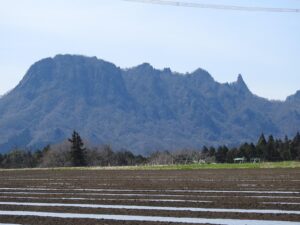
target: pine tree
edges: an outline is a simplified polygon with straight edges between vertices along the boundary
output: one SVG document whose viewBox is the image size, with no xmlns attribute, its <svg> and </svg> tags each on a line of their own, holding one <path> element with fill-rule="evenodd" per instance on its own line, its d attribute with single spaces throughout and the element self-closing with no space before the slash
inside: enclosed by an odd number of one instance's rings
<svg viewBox="0 0 300 225">
<path fill-rule="evenodd" d="M 212 146 L 209 148 L 209 157 L 214 157 L 216 152 L 215 148 Z"/>
<path fill-rule="evenodd" d="M 209 155 L 209 149 L 205 146 L 204 145 L 201 153 L 201 155 L 204 157 L 202 158 L 207 158 Z"/>
<path fill-rule="evenodd" d="M 274 137 L 271 134 L 268 139 L 267 146 L 267 154 L 266 156 L 267 160 L 272 161 L 276 161 L 280 160 L 280 157 L 278 149 L 278 141 L 275 141 Z"/>
<path fill-rule="evenodd" d="M 250 159 L 253 158 L 257 158 L 258 156 L 256 148 L 254 144 L 252 142 L 249 147 L 250 149 Z"/>
<path fill-rule="evenodd" d="M 235 148 L 231 149 L 227 152 L 226 157 L 226 163 L 233 163 L 234 162 L 235 154 L 237 150 L 238 149 Z"/>
<path fill-rule="evenodd" d="M 78 167 L 81 166 L 86 166 L 86 150 L 84 147 L 84 145 L 80 136 L 76 131 L 73 131 L 72 138 L 68 140 L 71 144 L 71 148 L 70 155 L 72 166 Z"/>
<path fill-rule="evenodd" d="M 251 161 L 250 160 L 252 153 L 251 145 L 247 144 L 249 143 L 244 143 L 244 144 L 240 146 L 239 151 L 240 157 L 245 157 L 247 161 Z"/>
<path fill-rule="evenodd" d="M 261 135 L 257 143 L 256 147 L 259 158 L 260 157 L 264 159 L 266 159 L 267 151 L 267 142 L 265 138 L 264 134 L 261 134 Z"/>
<path fill-rule="evenodd" d="M 281 147 L 280 154 L 282 160 L 291 160 L 292 156 L 291 157 L 291 152 L 290 141 L 286 135 L 284 141 L 285 142 L 283 142 Z"/>
<path fill-rule="evenodd" d="M 259 138 L 257 145 L 266 145 L 267 143 L 267 142 L 263 133 L 262 133 L 260 137 Z"/>
<path fill-rule="evenodd" d="M 293 160 L 298 159 L 300 159 L 300 134 L 298 131 L 297 133 L 293 140 L 292 139 L 291 148 L 291 152 L 292 158 Z"/>
<path fill-rule="evenodd" d="M 225 163 L 226 161 L 228 150 L 229 149 L 225 146 L 219 146 L 217 150 L 215 155 L 216 157 L 216 161 L 219 163 Z"/>
</svg>

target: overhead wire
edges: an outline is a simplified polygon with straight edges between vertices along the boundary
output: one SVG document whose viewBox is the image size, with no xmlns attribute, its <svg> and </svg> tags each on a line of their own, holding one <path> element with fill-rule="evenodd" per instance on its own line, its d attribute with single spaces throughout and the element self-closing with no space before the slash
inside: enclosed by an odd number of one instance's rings
<svg viewBox="0 0 300 225">
<path fill-rule="evenodd" d="M 177 1 L 169 0 L 121 0 L 124 1 L 129 2 L 144 3 L 149 4 L 164 5 L 180 7 L 200 8 L 204 9 L 225 10 L 237 11 L 258 12 L 279 13 L 300 13 L 300 8 L 276 8 L 268 7 L 248 6 L 231 5 L 215 4 L 209 4 L 190 2 Z"/>
</svg>

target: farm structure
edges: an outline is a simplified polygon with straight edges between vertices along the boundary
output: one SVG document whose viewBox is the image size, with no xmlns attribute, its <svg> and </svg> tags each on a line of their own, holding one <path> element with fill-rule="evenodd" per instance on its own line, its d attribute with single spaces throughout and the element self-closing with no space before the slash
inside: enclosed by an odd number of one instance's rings
<svg viewBox="0 0 300 225">
<path fill-rule="evenodd" d="M 234 163 L 245 163 L 246 162 L 246 158 L 244 157 L 240 157 L 242 158 L 234 158 Z"/>
</svg>

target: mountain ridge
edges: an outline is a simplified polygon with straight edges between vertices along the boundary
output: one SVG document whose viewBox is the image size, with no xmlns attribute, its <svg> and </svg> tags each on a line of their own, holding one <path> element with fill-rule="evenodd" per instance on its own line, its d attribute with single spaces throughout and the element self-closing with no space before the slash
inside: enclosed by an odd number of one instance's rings
<svg viewBox="0 0 300 225">
<path fill-rule="evenodd" d="M 77 130 L 84 138 L 94 144 L 110 144 L 116 148 L 127 148 L 137 153 L 145 153 L 156 150 L 174 150 L 180 148 L 199 148 L 203 145 L 215 145 L 222 144 L 235 145 L 245 141 L 254 141 L 262 132 L 280 137 L 284 135 L 294 135 L 298 130 L 300 123 L 300 110 L 297 93 L 282 102 L 274 102 L 252 94 L 241 75 L 233 83 L 219 83 L 205 70 L 200 68 L 190 73 L 183 74 L 174 72 L 169 68 L 158 70 L 147 62 L 132 68 L 122 69 L 109 62 L 92 57 L 88 57 L 76 55 L 58 55 L 52 58 L 45 58 L 33 64 L 18 85 L 11 91 L 0 99 L 0 151 L 6 151 L 15 147 L 23 147 L 34 148 L 61 141 L 69 136 L 73 129 Z"/>
</svg>

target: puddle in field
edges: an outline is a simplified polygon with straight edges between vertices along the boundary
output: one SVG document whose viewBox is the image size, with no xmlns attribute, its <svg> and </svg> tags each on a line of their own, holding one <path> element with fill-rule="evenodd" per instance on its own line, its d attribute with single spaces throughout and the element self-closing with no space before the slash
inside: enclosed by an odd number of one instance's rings
<svg viewBox="0 0 300 225">
<path fill-rule="evenodd" d="M 230 196 L 214 195 L 208 195 L 202 196 L 196 195 L 196 197 L 203 198 L 259 198 L 276 199 L 300 199 L 300 195 L 299 197 L 295 196 L 254 196 L 256 195 L 251 196 L 247 195 L 249 196 L 242 196 L 244 195 L 238 196 Z M 181 196 L 188 197 L 192 197 L 194 196 L 188 195 L 183 195 Z"/>
<path fill-rule="evenodd" d="M 74 195 L 95 196 L 117 196 L 138 197 L 187 197 L 192 198 L 190 197 L 205 198 L 257 198 L 278 199 L 300 199 L 300 196 L 269 196 L 271 195 L 261 196 L 263 195 L 258 196 L 252 195 L 254 196 L 248 196 L 250 195 L 245 196 L 241 195 L 242 196 L 236 196 L 216 195 L 203 195 L 205 196 L 199 195 L 184 195 L 164 194 L 140 194 L 118 193 L 112 194 L 114 193 L 86 193 L 70 192 L 66 193 L 60 192 L 5 192 L 1 191 L 0 194 L 19 195 Z"/>
<path fill-rule="evenodd" d="M 266 204 L 277 205 L 277 204 L 282 205 L 300 205 L 300 203 L 290 202 L 262 202 L 262 204 Z"/>
<path fill-rule="evenodd" d="M 264 191 L 246 190 L 242 191 L 228 190 L 167 190 L 170 192 L 179 192 L 196 193 L 248 193 L 259 194 L 263 193 L 268 194 L 300 194 L 300 192 L 296 191 Z"/>
<path fill-rule="evenodd" d="M 182 218 L 174 217 L 169 217 L 147 216 L 121 215 L 114 215 L 92 214 L 62 213 L 42 212 L 18 211 L 0 211 L 0 215 L 13 216 L 27 216 L 44 217 L 61 218 L 84 219 L 112 220 L 119 221 L 130 221 L 153 222 L 186 223 L 203 224 L 207 224 L 230 225 L 271 225 L 269 224 L 276 225 L 299 225 L 299 222 L 278 221 L 262 220 L 251 220 L 229 219 L 214 219 L 198 218 L 180 217 Z"/>
<path fill-rule="evenodd" d="M 64 194 L 64 195 L 69 194 L 76 194 L 74 193 L 63 193 L 61 192 L 62 193 L 56 192 L 0 192 L 0 194 L 4 194 L 17 195 L 57 195 L 55 194 L 59 195 L 63 195 Z"/>
<path fill-rule="evenodd" d="M 50 197 L 24 197 L 6 196 L 0 196 L 0 198 L 21 199 L 28 199 L 47 200 L 88 200 L 97 201 L 95 200 L 102 201 L 139 201 L 146 202 L 144 201 L 151 202 L 170 202 L 197 203 L 211 203 L 214 201 L 208 201 L 194 200 L 190 200 L 172 199 L 122 199 L 98 198 L 74 198 L 68 197 L 70 198 L 62 197 L 58 198 Z"/>
<path fill-rule="evenodd" d="M 133 196 L 140 197 L 188 197 L 188 195 L 181 195 L 163 194 L 129 194 L 119 193 L 115 194 L 111 193 L 75 193 L 65 192 L 67 193 L 59 192 L 19 192 L 0 192 L 0 194 L 9 194 L 14 195 L 18 194 L 31 195 L 50 195 L 48 194 L 55 195 L 64 195 L 68 194 L 75 195 L 79 195 L 98 196 L 122 196 L 135 197 Z"/>
<path fill-rule="evenodd" d="M 280 199 L 299 199 L 300 197 L 292 196 L 243 196 L 241 197 L 256 198 L 264 198 L 277 199 L 275 198 Z M 231 197 L 230 195 L 229 197 Z M 237 195 L 236 197 L 238 197 Z"/>
<path fill-rule="evenodd" d="M 79 179 L 63 178 L 12 178 L 0 177 L 9 181 L 67 181 L 65 180 L 72 181 L 78 181 Z"/>
<path fill-rule="evenodd" d="M 84 195 L 101 196 L 122 196 L 135 197 L 133 196 L 140 197 L 185 197 L 185 195 L 180 195 L 164 194 L 128 194 L 120 193 L 122 194 L 118 193 L 114 194 L 110 193 L 74 193 L 77 194 Z"/>
<path fill-rule="evenodd" d="M 152 190 L 154 189 L 148 190 L 142 190 L 136 189 L 138 190 L 130 189 L 91 189 L 89 188 L 85 189 L 79 188 L 81 189 L 72 189 L 68 188 L 64 189 L 52 188 L 0 188 L 0 190 L 16 190 L 45 191 L 60 191 L 64 190 L 69 191 L 87 191 L 98 192 L 96 191 L 103 192 L 175 192 L 182 193 L 180 192 L 191 193 L 252 193 L 257 194 L 261 193 L 272 194 L 300 194 L 300 192 L 298 191 L 277 191 L 249 190 L 172 190 L 174 189 L 166 190 Z"/>
<path fill-rule="evenodd" d="M 284 210 L 261 209 L 233 209 L 211 208 L 204 208 L 182 207 L 170 207 L 148 206 L 126 205 L 115 205 L 93 204 L 78 204 L 56 203 L 41 203 L 21 202 L 0 202 L 0 205 L 6 205 L 25 206 L 58 207 L 67 207 L 90 208 L 96 208 L 113 209 L 117 209 L 140 210 L 151 210 L 174 211 L 180 211 L 203 212 L 213 212 L 236 213 L 246 213 L 267 214 L 289 214 L 300 215 L 300 211 Z"/>
<path fill-rule="evenodd" d="M 19 224 L 12 224 L 4 223 L 0 223 L 0 225 L 21 225 Z"/>
</svg>

